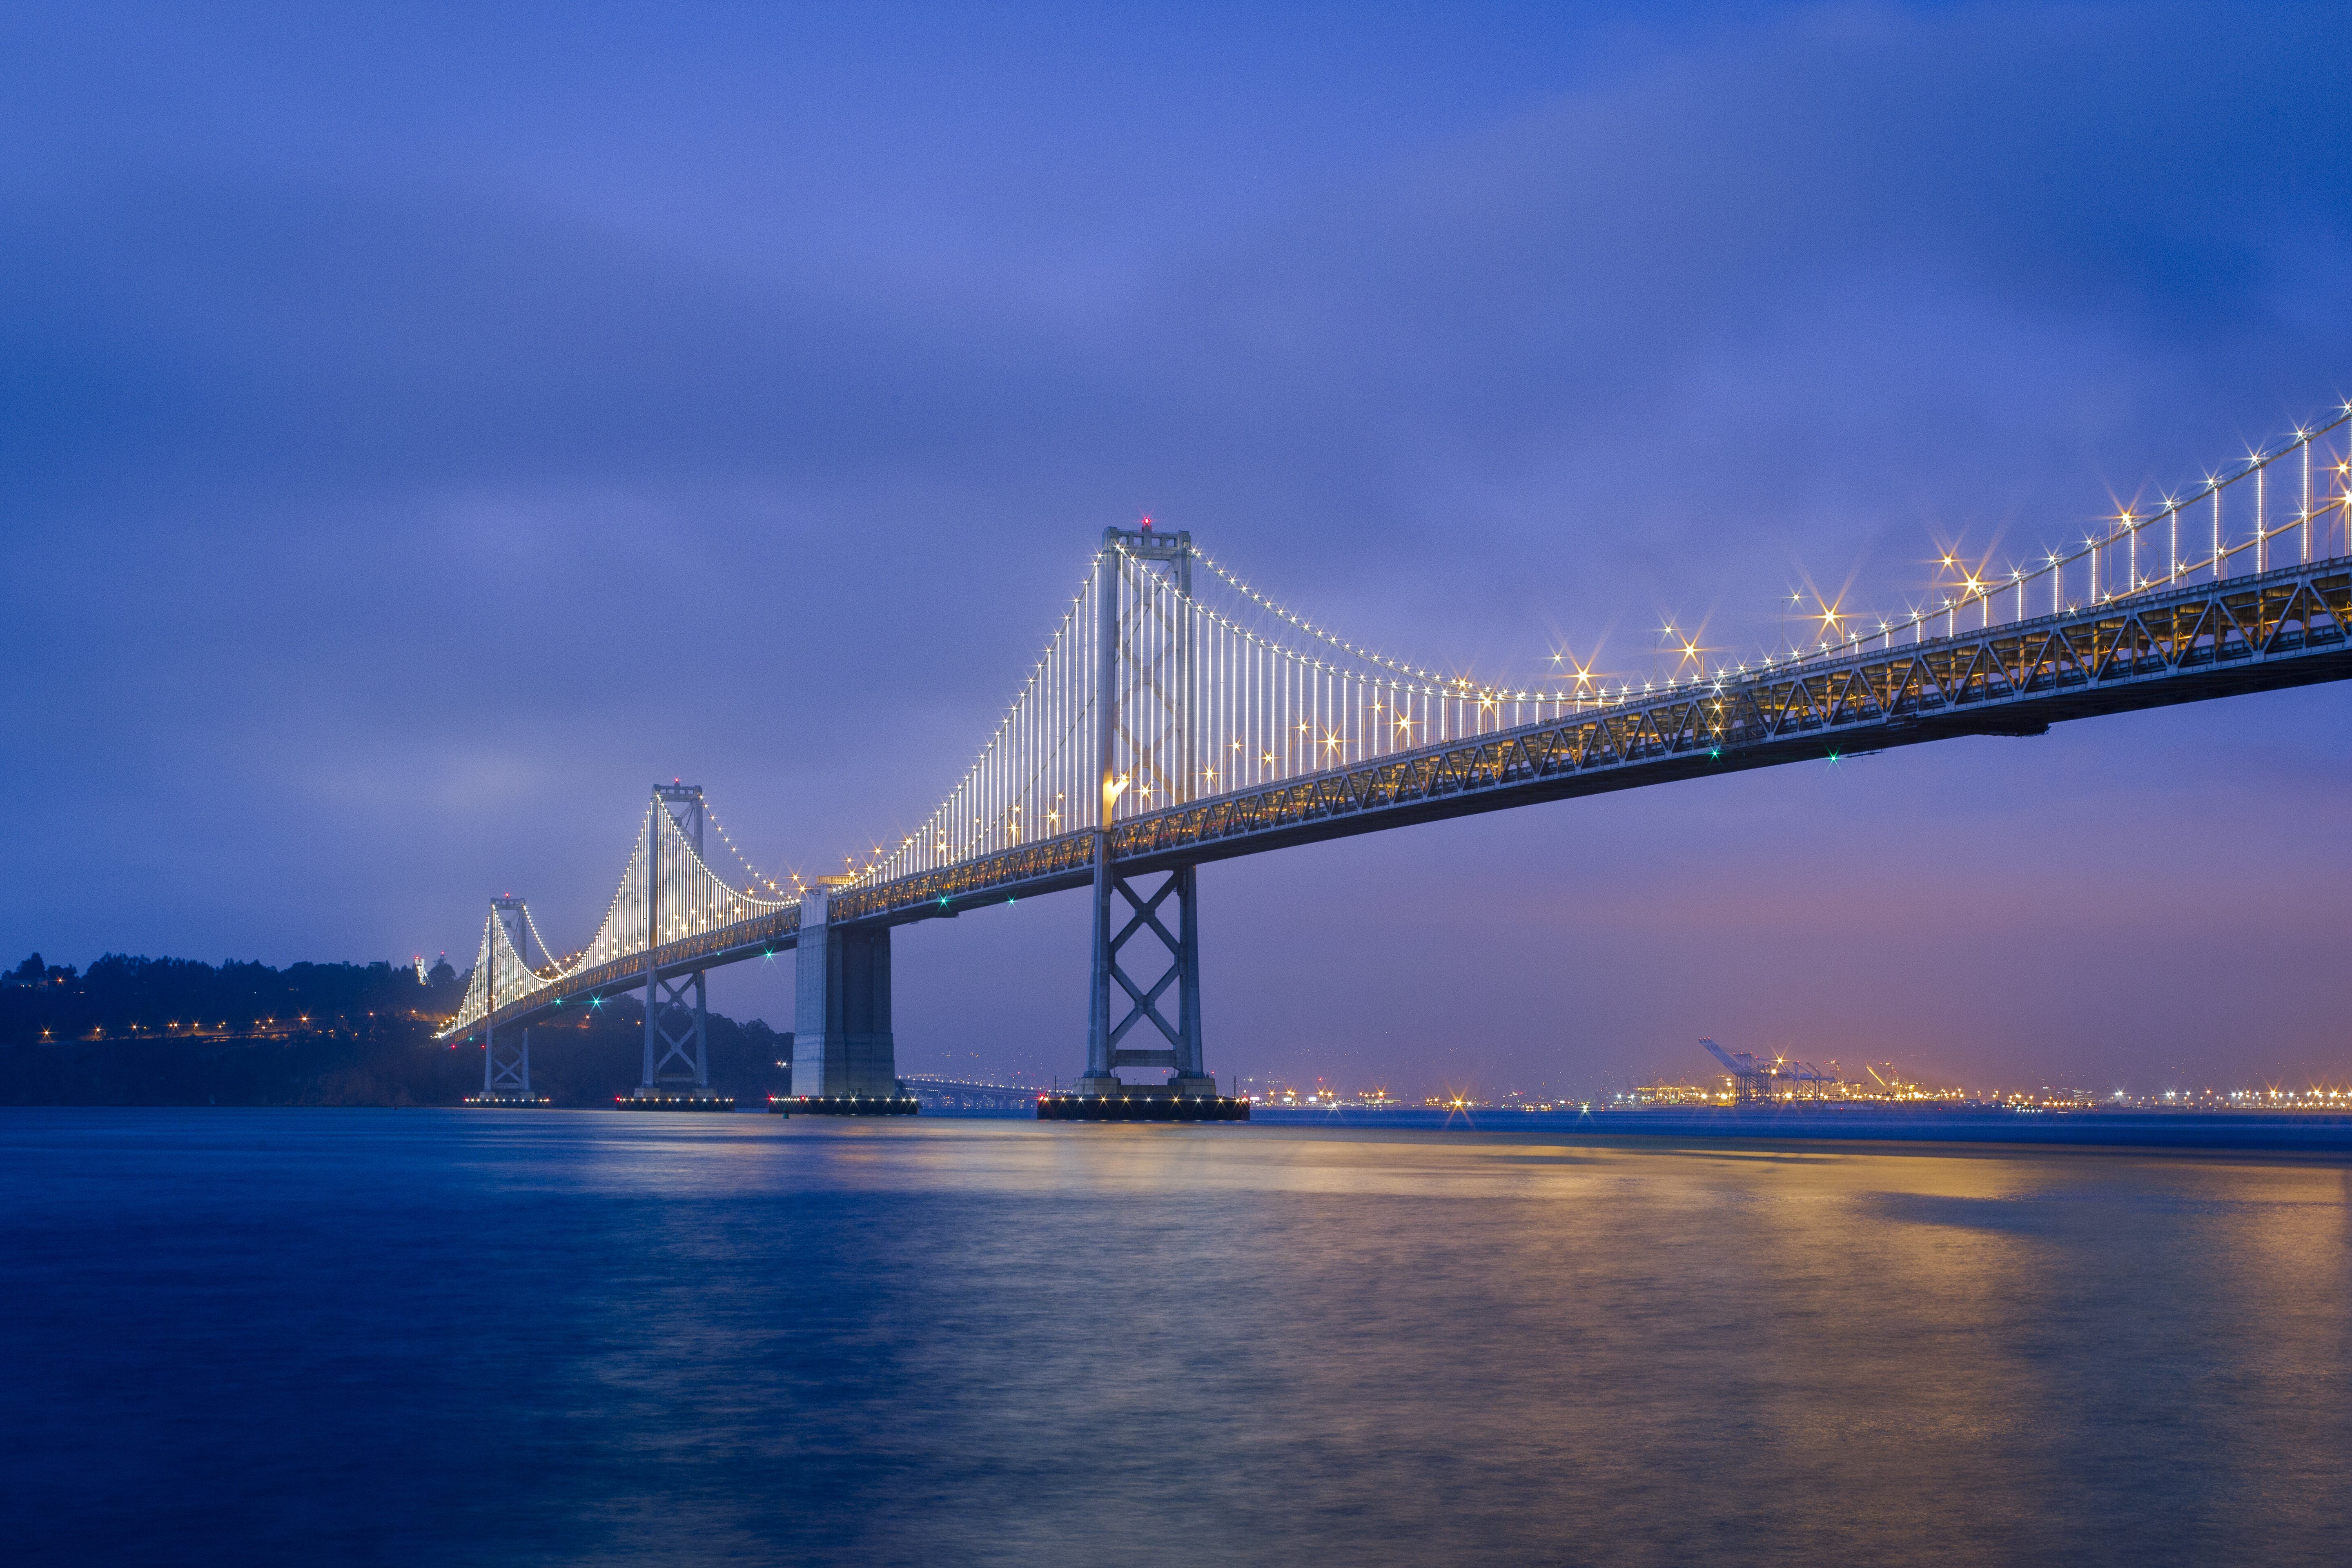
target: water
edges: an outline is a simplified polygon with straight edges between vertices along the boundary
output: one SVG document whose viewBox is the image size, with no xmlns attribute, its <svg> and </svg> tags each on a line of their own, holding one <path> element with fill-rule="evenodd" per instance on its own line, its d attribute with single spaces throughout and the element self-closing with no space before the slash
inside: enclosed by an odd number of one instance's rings
<svg viewBox="0 0 2352 1568">
<path fill-rule="evenodd" d="M 2343 1563 L 2352 1500 L 2352 1196 L 2344 1165 L 2063 1152 L 1945 1154 L 1576 1145 L 1572 1131 L 1055 1125 L 938 1117 L 879 1123 L 550 1112 L 0 1111 L 0 1289 L 10 1352 L 0 1360 L 0 1479 L 14 1563 Z"/>
</svg>

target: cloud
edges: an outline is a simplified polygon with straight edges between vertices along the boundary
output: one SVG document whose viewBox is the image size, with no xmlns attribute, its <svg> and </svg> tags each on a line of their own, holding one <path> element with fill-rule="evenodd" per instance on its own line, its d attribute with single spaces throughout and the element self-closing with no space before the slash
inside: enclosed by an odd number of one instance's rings
<svg viewBox="0 0 2352 1568">
<path fill-rule="evenodd" d="M 1103 525 L 1149 510 L 1348 634 L 1423 661 L 1520 674 L 1564 645 L 1640 672 L 1665 616 L 1736 657 L 1787 634 L 1786 593 L 1811 583 L 1888 609 L 1926 591 L 1930 544 L 2021 557 L 2143 488 L 2177 482 L 2338 396 L 2352 353 L 2349 132 L 2317 82 L 2331 12 L 1965 6 L 1522 20 L 1268 25 L 1331 40 L 1323 53 L 1238 43 L 1225 26 L 957 31 L 954 43 L 745 25 L 730 51 L 672 33 L 582 32 L 558 70 L 522 29 L 449 23 L 86 34 L 20 22 L 15 59 L 49 65 L 0 115 L 27 151 L 0 187 L 0 643 L 20 698 L 0 761 L 89 812 L 64 839 L 21 826 L 0 842 L 28 869 L 0 917 L 28 946 L 322 956 L 462 946 L 485 888 L 526 888 L 552 927 L 601 908 L 647 780 L 693 773 L 762 852 L 809 866 L 926 810 L 967 762 L 1058 614 Z M 1709 952 L 1776 898 L 1788 856 L 1860 878 L 1877 853 L 1811 800 L 1757 786 L 1783 816 L 1731 842 L 1676 831 L 1696 796 L 1669 791 L 1641 811 L 1651 909 Z M 1337 847 L 1311 864 L 1522 880 L 1427 939 L 1435 969 L 1519 943 L 1521 913 L 1589 874 L 1582 835 L 1620 809 L 1589 803 L 1444 830 L 1476 873 L 1404 847 Z M 1881 801 L 1881 839 L 1957 812 L 2008 842 L 2038 827 L 2032 774 L 1957 749 Z M 1504 985 L 1383 992 L 1395 1079 L 1435 1029 L 1530 1038 L 1538 1003 Z M 1327 919 L 1323 871 L 1221 872 L 1260 891 L 1222 918 L 1258 953 Z M 2145 780 L 2168 745 L 2261 726 L 2185 714 L 2121 728 L 2079 756 Z M 1816 999 L 1746 1000 L 1728 969 L 1693 995 L 1793 1030 Z M 1228 1021 L 1282 1016 L 1288 981 L 1268 969 L 1215 1004 Z M 911 987 L 988 984 L 942 942 Z M 2115 896 L 2154 908 L 2170 874 L 2125 860 Z M 2307 783 L 2340 759 L 2298 743 L 2263 765 Z M 1318 953 L 1332 986 L 1383 960 L 1341 944 Z M 1034 1038 L 1067 1026 L 1045 998 L 1022 1017 Z M 156 866 L 205 896 L 152 898 Z M 1808 906 L 1831 930 L 1858 887 Z"/>
</svg>

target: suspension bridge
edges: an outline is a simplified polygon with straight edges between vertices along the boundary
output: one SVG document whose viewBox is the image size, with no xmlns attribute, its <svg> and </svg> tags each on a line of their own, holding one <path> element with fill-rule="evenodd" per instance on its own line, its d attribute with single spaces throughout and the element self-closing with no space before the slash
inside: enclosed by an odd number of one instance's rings
<svg viewBox="0 0 2352 1568">
<path fill-rule="evenodd" d="M 894 927 L 1057 891 L 1091 890 L 1093 949 L 1084 1075 L 1046 1114 L 1225 1114 L 1202 1056 L 1197 867 L 1222 858 L 1538 802 L 1969 735 L 2030 736 L 2063 721 L 2342 679 L 2352 674 L 2352 405 L 2333 416 L 2146 510 L 2126 507 L 2078 543 L 2000 575 L 1964 568 L 1935 602 L 1871 623 L 1823 605 L 1811 647 L 1710 668 L 1687 641 L 1673 671 L 1635 689 L 1578 671 L 1536 686 L 1495 686 L 1385 657 L 1295 614 L 1202 552 L 1188 532 L 1111 528 L 1047 646 L 969 771 L 916 830 L 814 882 L 765 878 L 736 851 L 694 784 L 655 785 L 615 895 L 585 946 L 562 952 L 545 942 L 523 900 L 493 900 L 463 1004 L 440 1037 L 484 1039 L 486 1098 L 518 1088 L 515 1031 L 548 1012 L 634 991 L 645 998 L 644 1097 L 693 1098 L 708 1089 L 704 977 L 713 967 L 794 952 L 793 1098 L 813 1108 L 910 1107 L 895 1068 L 889 938 Z M 1122 1069 L 1163 1070 L 1164 1083 L 1129 1083 Z M 719 869 L 707 826 L 733 861 Z"/>
</svg>

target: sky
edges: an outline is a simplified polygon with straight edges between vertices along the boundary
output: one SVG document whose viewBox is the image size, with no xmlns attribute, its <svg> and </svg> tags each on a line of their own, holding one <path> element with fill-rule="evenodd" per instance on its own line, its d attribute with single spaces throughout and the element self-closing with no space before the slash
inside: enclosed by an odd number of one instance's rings
<svg viewBox="0 0 2352 1568">
<path fill-rule="evenodd" d="M 1926 593 L 1937 554 L 2023 562 L 2133 499 L 2180 485 L 2352 397 L 2352 41 L 2336 7 L 2080 5 L 1076 7 L 124 6 L 94 4 L 0 13 L 0 955 L 84 963 L 106 952 L 289 961 L 472 954 L 488 896 L 520 892 L 558 944 L 584 940 L 612 893 L 653 781 L 687 778 L 762 870 L 822 868 L 926 816 L 982 744 L 1110 525 L 1149 514 L 1352 639 L 1488 679 L 1530 675 L 1559 649 L 1640 673 L 1670 620 L 1735 656 L 1786 635 L 1788 594 L 1817 586 L 1889 609 Z M 1970 1085 L 2148 1089 L 2352 1079 L 2342 1011 L 2352 692 L 2326 686 L 1545 805 L 1215 864 L 1201 873 L 1206 1054 L 1220 1077 L 1582 1094 L 1708 1070 L 1699 1037 Z M 895 956 L 900 1070 L 1075 1075 L 1084 1064 L 1087 901 L 1076 893 L 899 932 Z M 713 1005 L 790 1027 L 783 963 L 714 973 Z"/>
</svg>

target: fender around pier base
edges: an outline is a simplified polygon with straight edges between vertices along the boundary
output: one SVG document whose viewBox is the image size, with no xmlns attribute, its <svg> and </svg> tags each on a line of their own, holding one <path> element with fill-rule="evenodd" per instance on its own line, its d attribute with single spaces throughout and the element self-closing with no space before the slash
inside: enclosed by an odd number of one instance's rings
<svg viewBox="0 0 2352 1568">
<path fill-rule="evenodd" d="M 672 1112 L 731 1112 L 736 1105 L 733 1097 L 689 1093 L 664 1093 L 637 1090 L 615 1097 L 614 1109 L 625 1110 Z"/>
<path fill-rule="evenodd" d="M 770 1096 L 769 1108 L 772 1113 L 788 1115 L 873 1116 L 914 1115 L 919 1113 L 919 1100 L 913 1096 L 876 1097 Z"/>
</svg>

